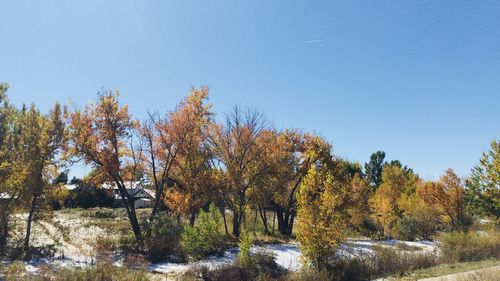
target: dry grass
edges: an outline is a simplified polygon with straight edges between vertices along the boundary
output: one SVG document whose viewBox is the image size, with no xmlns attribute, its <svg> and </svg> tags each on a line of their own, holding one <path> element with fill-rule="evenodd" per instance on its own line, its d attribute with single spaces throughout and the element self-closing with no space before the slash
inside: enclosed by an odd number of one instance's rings
<svg viewBox="0 0 500 281">
<path fill-rule="evenodd" d="M 489 268 L 482 270 L 481 270 L 466 274 L 465 276 L 459 276 L 456 281 L 500 281 L 500 267 L 497 267 L 493 268 Z"/>
</svg>

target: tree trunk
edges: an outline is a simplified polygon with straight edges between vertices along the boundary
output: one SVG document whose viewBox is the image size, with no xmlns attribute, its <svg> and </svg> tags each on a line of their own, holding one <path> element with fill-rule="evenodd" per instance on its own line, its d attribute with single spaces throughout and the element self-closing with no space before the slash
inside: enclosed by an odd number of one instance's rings
<svg viewBox="0 0 500 281">
<path fill-rule="evenodd" d="M 26 235 L 24 241 L 23 251 L 25 256 L 25 260 L 29 260 L 29 246 L 31 230 L 32 223 L 34 214 L 36 207 L 36 201 L 38 196 L 34 193 L 32 200 L 27 221 L 26 230 Z"/>
<path fill-rule="evenodd" d="M 269 235 L 269 231 L 268 226 L 267 217 L 265 209 L 261 208 L 260 204 L 258 207 L 259 209 L 259 213 L 261 217 L 264 227 L 265 234 Z"/>
<path fill-rule="evenodd" d="M 150 221 L 153 221 L 154 217 L 156 216 L 159 205 L 159 201 L 160 201 L 158 197 L 159 197 L 158 193 L 157 192 L 153 207 L 150 217 Z"/>
<path fill-rule="evenodd" d="M 276 212 L 274 212 L 273 217 L 272 233 L 274 236 L 275 232 L 275 226 L 276 216 Z"/>
<path fill-rule="evenodd" d="M 136 241 L 138 241 L 142 240 L 142 235 L 139 223 L 137 217 L 135 207 L 135 203 L 133 199 L 129 195 L 127 190 L 119 181 L 115 181 L 119 189 L 121 197 L 126 209 L 129 221 L 131 225 Z"/>
<path fill-rule="evenodd" d="M 137 217 L 135 207 L 135 203 L 133 199 L 129 198 L 128 203 L 129 207 L 127 209 L 128 216 L 134 233 L 134 235 L 137 241 L 139 241 L 142 239 L 142 235 L 139 223 Z"/>
<path fill-rule="evenodd" d="M 277 205 L 276 206 L 276 212 L 278 224 L 278 231 L 281 233 L 283 233 L 284 218 L 283 217 L 283 208 L 281 206 Z"/>
<path fill-rule="evenodd" d="M 232 232 L 234 237 L 239 237 L 240 233 L 240 230 L 241 216 L 238 215 L 238 212 L 233 211 L 233 228 Z"/>
<path fill-rule="evenodd" d="M 8 217 L 9 215 L 7 211 L 3 211 L 1 214 L 0 229 L 0 257 L 4 256 L 5 252 L 5 247 L 7 242 L 8 232 Z"/>
<path fill-rule="evenodd" d="M 190 226 L 194 226 L 195 221 L 196 217 L 196 213 L 195 212 L 191 213 L 191 215 L 189 221 Z"/>
<path fill-rule="evenodd" d="M 295 212 L 293 212 L 290 217 L 289 223 L 287 227 L 287 235 L 290 236 L 292 235 L 293 228 L 294 224 L 295 216 Z"/>
<path fill-rule="evenodd" d="M 296 214 L 295 209 L 294 211 L 293 207 L 289 209 L 285 209 L 277 204 L 276 209 L 276 214 L 278 222 L 278 230 L 282 236 L 283 235 L 288 236 L 292 234 L 293 227 Z"/>
<path fill-rule="evenodd" d="M 150 215 L 150 221 L 153 221 L 154 219 L 154 218 L 158 212 L 158 208 L 159 209 L 162 196 L 163 192 L 163 186 L 158 186 L 155 195 L 154 203 L 152 211 Z"/>
<path fill-rule="evenodd" d="M 220 207 L 220 211 L 223 219 L 225 231 L 226 236 L 229 237 L 228 227 L 227 224 L 225 208 L 224 207 Z"/>
<path fill-rule="evenodd" d="M 255 237 L 256 234 L 256 224 L 258 215 L 257 213 L 257 209 L 255 209 L 254 214 L 253 227 L 253 231 Z"/>
</svg>

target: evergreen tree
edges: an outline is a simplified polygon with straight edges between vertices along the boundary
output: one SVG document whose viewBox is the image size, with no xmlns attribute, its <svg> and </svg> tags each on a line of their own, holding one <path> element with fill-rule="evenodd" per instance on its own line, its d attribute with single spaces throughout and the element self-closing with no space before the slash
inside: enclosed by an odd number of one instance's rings
<svg viewBox="0 0 500 281">
<path fill-rule="evenodd" d="M 471 177 L 466 181 L 467 187 L 467 201 L 469 202 L 471 212 L 477 215 L 491 217 L 498 220 L 500 216 L 500 141 L 492 141 L 490 150 L 486 153 L 483 154 L 478 164 L 473 168 Z"/>
<path fill-rule="evenodd" d="M 384 165 L 385 153 L 386 152 L 381 151 L 377 151 L 370 156 L 370 160 L 369 162 L 365 164 L 365 172 L 366 178 L 370 185 L 374 190 L 378 188 L 382 181 L 382 170 Z"/>
</svg>

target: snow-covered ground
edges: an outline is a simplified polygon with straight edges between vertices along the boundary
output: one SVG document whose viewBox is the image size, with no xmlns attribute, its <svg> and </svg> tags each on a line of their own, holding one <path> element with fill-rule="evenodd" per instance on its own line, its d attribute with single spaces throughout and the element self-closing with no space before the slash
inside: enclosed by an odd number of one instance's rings
<svg viewBox="0 0 500 281">
<path fill-rule="evenodd" d="M 217 256 L 213 256 L 203 260 L 184 264 L 172 263 L 161 263 L 151 264 L 149 268 L 152 272 L 163 273 L 182 273 L 193 267 L 207 267 L 212 269 L 222 265 L 232 264 L 238 256 L 239 249 L 235 247 L 225 251 L 223 255 L 219 257 Z M 298 244 L 291 243 L 289 244 L 270 244 L 258 246 L 253 246 L 250 250 L 252 253 L 263 252 L 271 254 L 275 257 L 276 263 L 289 270 L 296 271 L 300 269 L 300 250 Z"/>
<path fill-rule="evenodd" d="M 26 269 L 34 274 L 41 265 L 48 264 L 64 267 L 85 267 L 93 264 L 96 260 L 96 255 L 91 246 L 96 237 L 110 235 L 105 230 L 96 226 L 86 224 L 88 219 L 60 214 L 51 222 L 41 221 L 35 224 L 34 231 L 34 245 L 56 245 L 57 252 L 54 257 L 35 260 L 26 263 Z M 340 246 L 338 256 L 365 257 L 373 253 L 373 247 L 376 245 L 384 247 L 395 247 L 401 244 L 411 247 L 413 251 L 432 252 L 437 250 L 436 242 L 424 241 L 416 241 L 412 242 L 393 240 L 385 240 L 381 241 L 366 239 L 349 239 Z M 238 256 L 239 250 L 237 247 L 226 250 L 222 256 L 213 256 L 199 261 L 187 263 L 174 263 L 168 262 L 148 264 L 147 268 L 150 272 L 172 275 L 179 275 L 193 267 L 205 267 L 212 268 L 233 263 Z M 288 243 L 286 244 L 269 244 L 252 246 L 251 252 L 264 252 L 274 255 L 277 264 L 291 271 L 298 271 L 301 266 L 301 254 L 298 243 Z M 68 228 L 67 236 L 72 239 L 65 241 L 60 226 Z M 121 266 L 120 260 L 114 264 Z M 402 251 L 406 247 L 397 247 Z M 59 228 L 54 225 L 59 224 Z M 120 258 L 115 256 L 115 260 Z"/>
<path fill-rule="evenodd" d="M 212 269 L 219 266 L 231 264 L 238 257 L 239 249 L 235 247 L 225 251 L 223 255 L 219 256 L 213 256 L 199 261 L 186 263 L 175 263 L 169 262 L 153 263 L 148 266 L 148 270 L 154 273 L 159 273 L 173 275 L 179 275 L 194 267 L 207 267 Z M 436 243 L 428 241 L 417 241 L 411 242 L 405 241 L 391 240 L 377 241 L 365 239 L 348 239 L 339 249 L 338 254 L 344 256 L 351 256 L 362 257 L 373 252 L 372 247 L 376 245 L 388 247 L 395 247 L 399 242 L 410 246 L 421 248 L 417 251 L 431 252 L 436 250 Z M 289 243 L 287 244 L 270 244 L 255 246 L 251 247 L 251 252 L 255 253 L 260 251 L 272 254 L 279 265 L 291 271 L 298 271 L 301 266 L 301 255 L 299 245 L 295 243 Z M 94 257 L 81 255 L 82 256 L 74 255 L 73 256 L 59 257 L 34 261 L 26 264 L 26 269 L 32 272 L 36 272 L 38 266 L 45 263 L 58 265 L 64 267 L 84 267 L 90 265 L 94 262 Z M 115 265 L 121 265 L 118 261 Z"/>
<path fill-rule="evenodd" d="M 349 256 L 362 257 L 367 255 L 373 253 L 373 245 L 388 247 L 395 247 L 400 243 L 415 247 L 415 251 L 430 252 L 437 251 L 437 246 L 435 242 L 427 241 L 412 241 L 386 240 L 379 241 L 366 239 L 349 239 L 342 244 L 338 251 L 338 255 L 343 256 Z M 185 264 L 167 263 L 150 264 L 149 269 L 153 272 L 175 274 L 179 274 L 184 272 L 193 267 L 205 266 L 209 268 L 214 268 L 223 265 L 232 263 L 236 258 L 239 251 L 239 248 L 231 248 L 220 257 L 211 257 L 207 259 L 195 262 Z M 251 247 L 251 252 L 256 252 L 261 251 L 273 254 L 277 263 L 283 267 L 291 271 L 298 271 L 301 266 L 301 255 L 299 245 L 295 243 L 289 243 L 287 244 L 269 244 Z"/>
</svg>

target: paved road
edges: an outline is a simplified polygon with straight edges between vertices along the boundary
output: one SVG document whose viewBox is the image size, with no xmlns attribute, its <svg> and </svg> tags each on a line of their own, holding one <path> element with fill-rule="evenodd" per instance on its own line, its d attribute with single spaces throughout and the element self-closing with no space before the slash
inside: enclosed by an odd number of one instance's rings
<svg viewBox="0 0 500 281">
<path fill-rule="evenodd" d="M 427 278 L 418 280 L 422 281 L 453 281 L 484 280 L 484 278 L 494 278 L 492 279 L 486 279 L 489 281 L 500 281 L 500 265 L 491 267 L 480 269 L 464 272 L 451 274 L 438 277 Z"/>
</svg>

